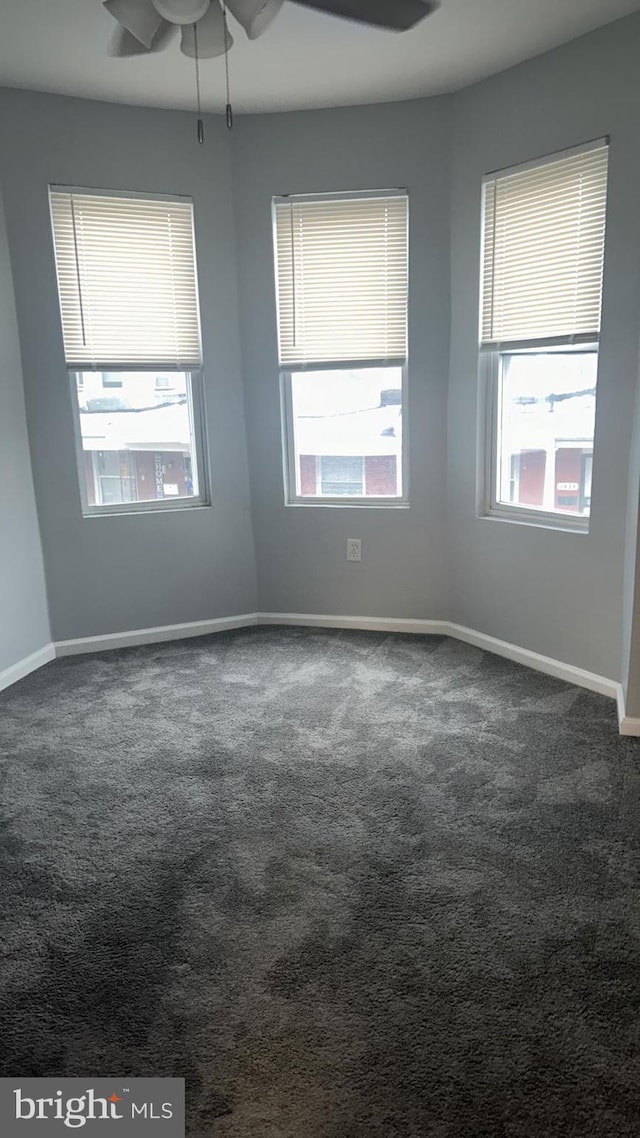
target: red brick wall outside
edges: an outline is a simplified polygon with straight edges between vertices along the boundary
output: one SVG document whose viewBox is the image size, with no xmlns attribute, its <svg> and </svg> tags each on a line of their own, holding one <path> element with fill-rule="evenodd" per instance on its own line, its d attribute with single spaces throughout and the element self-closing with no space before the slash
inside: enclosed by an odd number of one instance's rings
<svg viewBox="0 0 640 1138">
<path fill-rule="evenodd" d="M 365 460 L 365 496 L 392 496 L 397 494 L 397 461 L 395 455 L 384 455 L 382 456 L 367 456 Z"/>
<path fill-rule="evenodd" d="M 554 477 L 554 503 L 556 508 L 579 511 L 580 506 L 580 486 L 582 474 L 582 464 L 583 450 L 578 447 L 561 447 L 556 451 Z M 520 453 L 519 505 L 542 506 L 545 470 L 545 453 L 541 451 Z"/>
<path fill-rule="evenodd" d="M 312 455 L 300 455 L 300 479 L 301 485 L 300 492 L 302 496 L 309 496 L 316 495 L 317 490 L 316 471 L 316 456 Z"/>
<path fill-rule="evenodd" d="M 395 455 L 365 456 L 365 496 L 392 496 L 397 494 L 397 461 Z M 310 455 L 301 455 L 299 459 L 300 469 L 300 492 L 302 496 L 315 496 L 317 492 L 316 460 L 320 456 Z"/>
</svg>

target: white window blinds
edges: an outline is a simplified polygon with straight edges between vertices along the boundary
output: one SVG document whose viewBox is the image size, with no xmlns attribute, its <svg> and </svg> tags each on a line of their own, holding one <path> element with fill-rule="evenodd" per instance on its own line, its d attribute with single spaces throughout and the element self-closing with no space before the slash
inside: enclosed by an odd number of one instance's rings
<svg viewBox="0 0 640 1138">
<path fill-rule="evenodd" d="M 279 354 L 281 366 L 307 366 L 332 362 L 405 361 L 407 350 L 408 239 L 408 198 L 401 192 L 392 195 L 274 200 L 275 225 L 274 230 L 278 310 Z"/>
<path fill-rule="evenodd" d="M 544 162 L 490 177 L 485 180 L 481 336 L 484 345 L 544 339 L 597 340 L 600 326 L 607 184 L 608 144 L 601 142 Z"/>
<path fill-rule="evenodd" d="M 201 364 L 199 315 L 191 201 L 185 200 L 114 196 L 51 187 L 50 200 L 66 364 L 77 369 L 97 368 L 107 370 L 152 366 L 181 370 Z"/>
</svg>

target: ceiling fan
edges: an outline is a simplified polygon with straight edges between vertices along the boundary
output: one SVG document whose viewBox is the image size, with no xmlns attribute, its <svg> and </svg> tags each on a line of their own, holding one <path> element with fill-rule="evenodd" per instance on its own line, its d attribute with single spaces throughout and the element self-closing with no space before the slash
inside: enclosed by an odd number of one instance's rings
<svg viewBox="0 0 640 1138">
<path fill-rule="evenodd" d="M 225 54 L 234 42 L 227 26 L 226 13 L 230 13 L 251 39 L 255 39 L 265 31 L 282 6 L 284 0 L 176 0 L 103 0 L 104 6 L 119 23 L 119 34 L 113 47 L 114 55 L 127 56 L 163 50 L 179 28 L 181 36 L 181 52 L 191 58 L 207 59 Z M 395 31 L 408 30 L 439 7 L 439 0 L 293 0 L 299 4 L 332 15 Z"/>
</svg>

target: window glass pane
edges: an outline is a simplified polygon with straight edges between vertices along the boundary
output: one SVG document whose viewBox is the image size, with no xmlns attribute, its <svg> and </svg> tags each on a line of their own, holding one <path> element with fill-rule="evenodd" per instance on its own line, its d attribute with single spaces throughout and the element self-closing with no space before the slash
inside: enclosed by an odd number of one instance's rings
<svg viewBox="0 0 640 1138">
<path fill-rule="evenodd" d="M 86 372 L 77 374 L 76 395 L 78 402 L 82 450 L 82 473 L 88 506 L 118 506 L 123 504 L 192 498 L 198 494 L 190 376 L 186 373 L 122 372 L 109 374 L 107 384 L 102 372 Z"/>
<path fill-rule="evenodd" d="M 587 351 L 562 351 L 503 353 L 500 357 L 497 456 L 497 502 L 564 514 L 588 516 L 591 502 L 591 480 L 596 398 L 597 352 L 591 349 Z"/>
<path fill-rule="evenodd" d="M 399 497 L 402 493 L 402 369 L 398 367 L 292 373 L 291 393 L 296 492 L 299 497 Z"/>
</svg>

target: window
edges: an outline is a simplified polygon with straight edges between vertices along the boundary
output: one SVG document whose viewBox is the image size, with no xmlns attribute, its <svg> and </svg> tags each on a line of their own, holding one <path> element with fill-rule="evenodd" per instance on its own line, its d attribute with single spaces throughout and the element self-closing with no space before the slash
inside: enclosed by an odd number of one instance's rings
<svg viewBox="0 0 640 1138">
<path fill-rule="evenodd" d="M 605 229 L 608 149 L 606 142 L 599 142 L 486 178 L 484 186 L 481 321 L 481 366 L 487 411 L 486 480 L 483 509 L 486 513 L 566 528 L 587 529 L 590 510 Z"/>
<path fill-rule="evenodd" d="M 200 473 L 193 443 L 194 431 L 190 372 L 173 373 L 171 398 L 159 401 L 154 374 L 149 372 L 121 372 L 122 384 L 118 392 L 107 397 L 100 394 L 103 384 L 103 373 L 91 371 L 77 374 L 82 381 L 82 402 L 78 396 L 78 442 L 82 495 L 86 511 L 91 512 L 117 507 L 152 508 L 201 500 Z"/>
<path fill-rule="evenodd" d="M 200 335 L 192 204 L 187 199 L 116 195 L 51 186 L 50 202 L 64 345 L 76 431 L 78 464 L 83 511 L 88 514 L 172 508 L 206 504 Z"/>
<path fill-rule="evenodd" d="M 403 411 L 406 383 L 408 262 L 408 198 L 403 191 L 352 195 L 289 197 L 274 199 L 274 235 L 280 371 L 283 393 L 286 469 L 286 499 L 289 504 L 328 504 L 390 505 L 406 503 L 406 450 L 403 446 Z"/>
<path fill-rule="evenodd" d="M 335 498 L 398 499 L 402 493 L 402 404 L 403 370 L 398 367 L 328 371 L 292 372 L 287 377 L 287 402 L 294 498 L 303 500 Z"/>
</svg>

